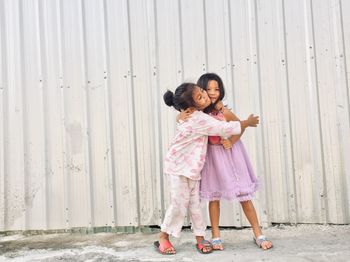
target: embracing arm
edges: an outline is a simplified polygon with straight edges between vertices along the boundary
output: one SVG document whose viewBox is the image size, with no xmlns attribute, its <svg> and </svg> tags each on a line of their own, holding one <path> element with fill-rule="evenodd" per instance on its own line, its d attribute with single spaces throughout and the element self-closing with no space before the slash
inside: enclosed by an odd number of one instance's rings
<svg viewBox="0 0 350 262">
<path fill-rule="evenodd" d="M 192 127 L 194 129 L 199 133 L 204 135 L 213 136 L 219 136 L 228 137 L 232 135 L 239 134 L 240 134 L 241 130 L 241 125 L 240 121 L 229 121 L 231 122 L 222 121 L 218 120 L 213 117 L 206 114 L 198 111 L 195 116 L 191 118 L 193 122 Z"/>
<path fill-rule="evenodd" d="M 181 123 L 188 120 L 191 116 L 191 115 L 194 111 L 194 108 L 189 108 L 185 110 L 183 110 L 177 115 L 176 120 L 177 123 Z"/>
<path fill-rule="evenodd" d="M 226 121 L 240 121 L 240 119 L 230 110 L 226 107 L 224 105 L 222 101 L 219 101 L 216 105 L 216 110 L 220 111 L 222 112 L 224 116 Z M 242 128 L 241 132 L 239 135 L 235 135 L 231 136 L 227 139 L 223 138 L 221 140 L 221 144 L 225 147 L 223 148 L 228 149 L 232 148 L 232 145 L 238 141 L 243 133 L 245 129 L 246 128 Z"/>
<path fill-rule="evenodd" d="M 222 111 L 227 122 L 228 121 L 240 121 L 240 120 L 232 111 L 225 107 L 224 108 L 223 106 Z M 245 130 L 246 129 L 242 129 L 240 134 L 238 135 L 234 135 L 228 138 L 231 144 L 231 146 L 239 140 Z"/>
<path fill-rule="evenodd" d="M 241 121 L 231 121 L 227 122 L 218 120 L 198 110 L 197 113 L 191 117 L 192 123 L 193 124 L 192 129 L 201 134 L 211 136 L 217 136 L 228 137 L 232 135 L 237 135 L 241 133 L 241 131 L 248 127 L 256 127 L 259 122 L 259 117 L 252 114 L 245 120 Z"/>
</svg>

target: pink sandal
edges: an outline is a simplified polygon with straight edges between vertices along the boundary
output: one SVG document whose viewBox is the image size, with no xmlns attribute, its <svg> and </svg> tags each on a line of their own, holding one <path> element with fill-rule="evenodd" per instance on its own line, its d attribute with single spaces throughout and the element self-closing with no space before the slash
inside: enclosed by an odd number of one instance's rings
<svg viewBox="0 0 350 262">
<path fill-rule="evenodd" d="M 173 246 L 170 242 L 169 240 L 168 240 L 161 243 L 159 241 L 155 241 L 154 244 L 155 247 L 160 254 L 165 255 L 172 255 L 176 254 L 176 251 Z M 173 248 L 173 250 L 170 250 L 170 248 Z"/>
</svg>

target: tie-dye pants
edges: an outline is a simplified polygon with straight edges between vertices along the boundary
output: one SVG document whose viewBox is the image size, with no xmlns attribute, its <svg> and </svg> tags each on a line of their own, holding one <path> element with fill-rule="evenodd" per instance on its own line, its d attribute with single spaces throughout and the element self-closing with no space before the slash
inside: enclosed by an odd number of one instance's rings
<svg viewBox="0 0 350 262">
<path fill-rule="evenodd" d="M 161 226 L 161 231 L 166 233 L 175 237 L 179 237 L 184 221 L 185 216 L 188 209 L 192 227 L 193 233 L 197 236 L 204 236 L 205 234 L 206 224 L 203 217 L 200 205 L 199 190 L 200 180 L 192 180 L 184 176 L 169 175 L 171 191 L 171 203 L 169 207 L 166 212 L 164 220 Z"/>
</svg>

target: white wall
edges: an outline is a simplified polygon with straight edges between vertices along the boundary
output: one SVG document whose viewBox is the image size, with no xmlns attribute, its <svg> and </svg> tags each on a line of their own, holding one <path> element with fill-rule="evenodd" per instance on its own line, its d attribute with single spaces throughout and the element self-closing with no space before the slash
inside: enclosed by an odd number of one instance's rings
<svg viewBox="0 0 350 262">
<path fill-rule="evenodd" d="M 162 95 L 166 89 L 173 89 L 184 80 L 195 81 L 204 72 L 216 72 L 223 78 L 227 92 L 226 102 L 242 119 L 252 112 L 261 115 L 261 126 L 246 132 L 243 139 L 262 185 L 254 202 L 262 224 L 279 223 L 350 223 L 350 193 L 350 102 L 349 91 L 350 70 L 350 1 L 342 0 L 147 0 L 0 0 L 0 230 L 64 229 L 76 227 L 127 226 L 156 225 L 160 223 L 169 200 L 167 185 L 162 173 L 162 157 L 175 131 L 175 111 L 163 104 Z M 221 225 L 230 226 L 248 225 L 237 203 L 223 203 Z"/>
</svg>

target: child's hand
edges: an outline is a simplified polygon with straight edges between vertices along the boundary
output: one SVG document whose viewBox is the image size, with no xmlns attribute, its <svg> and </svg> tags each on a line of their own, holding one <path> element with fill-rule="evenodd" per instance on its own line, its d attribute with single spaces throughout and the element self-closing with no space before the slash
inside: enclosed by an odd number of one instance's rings
<svg viewBox="0 0 350 262">
<path fill-rule="evenodd" d="M 177 115 L 176 120 L 179 123 L 181 123 L 188 120 L 191 116 L 191 115 L 194 111 L 190 109 L 187 109 L 182 111 Z"/>
<path fill-rule="evenodd" d="M 230 140 L 228 139 L 224 139 L 222 138 L 220 142 L 223 146 L 225 150 L 226 149 L 227 151 L 227 149 L 231 149 L 232 148 L 232 144 Z"/>
<path fill-rule="evenodd" d="M 248 116 L 247 122 L 248 126 L 252 127 L 256 127 L 257 125 L 258 123 L 259 125 L 259 116 L 255 116 L 252 114 Z"/>
<path fill-rule="evenodd" d="M 221 111 L 224 107 L 223 102 L 222 101 L 218 101 L 215 106 L 215 108 L 217 111 Z"/>
</svg>

